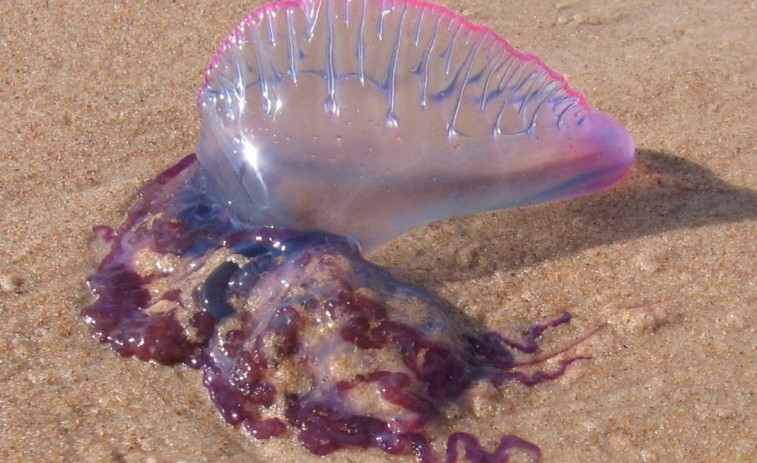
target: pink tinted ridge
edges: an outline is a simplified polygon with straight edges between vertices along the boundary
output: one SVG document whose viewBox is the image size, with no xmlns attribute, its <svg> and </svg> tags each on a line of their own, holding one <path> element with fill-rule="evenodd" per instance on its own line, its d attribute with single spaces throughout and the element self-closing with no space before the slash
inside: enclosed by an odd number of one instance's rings
<svg viewBox="0 0 757 463">
<path fill-rule="evenodd" d="M 492 29 L 484 25 L 475 24 L 459 13 L 444 6 L 419 0 L 403 0 L 407 3 L 438 12 L 440 16 L 449 16 L 459 21 L 469 30 L 492 34 L 505 48 L 508 52 L 523 61 L 530 61 L 535 62 L 547 71 L 553 79 L 562 83 L 565 91 L 579 100 L 582 105 L 589 106 L 583 94 L 569 86 L 563 75 L 553 70 L 542 60 L 536 55 L 520 52 L 505 39 L 500 36 Z M 210 61 L 205 74 L 205 81 L 198 97 L 198 104 L 202 94 L 208 86 L 211 79 L 212 72 L 227 49 L 237 43 L 243 37 L 244 29 L 257 26 L 259 22 L 263 20 L 264 15 L 273 14 L 289 8 L 305 8 L 305 4 L 312 3 L 312 0 L 302 0 L 300 1 L 282 1 L 265 3 L 251 12 L 238 24 L 217 49 Z M 380 0 L 368 0 L 372 1 L 382 1 Z"/>
</svg>

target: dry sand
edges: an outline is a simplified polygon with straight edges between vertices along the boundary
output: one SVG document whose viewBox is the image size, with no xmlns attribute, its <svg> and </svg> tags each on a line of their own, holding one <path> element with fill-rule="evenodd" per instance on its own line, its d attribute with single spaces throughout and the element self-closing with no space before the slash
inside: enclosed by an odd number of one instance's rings
<svg viewBox="0 0 757 463">
<path fill-rule="evenodd" d="M 426 288 L 490 328 L 547 318 L 568 308 L 577 318 L 566 337 L 605 326 L 578 350 L 594 357 L 574 366 L 564 378 L 532 388 L 515 386 L 505 389 L 497 426 L 540 444 L 546 462 L 757 462 L 757 176 L 757 5 L 747 0 L 600 1 L 447 1 L 448 6 L 492 27 L 519 48 L 537 54 L 584 92 L 593 105 L 614 115 L 635 135 L 640 163 L 625 184 L 605 194 L 567 202 L 464 218 L 426 227 L 395 240 L 372 257 L 400 276 Z M 0 224 L 0 379 L 0 461 L 227 462 L 295 461 L 284 453 L 292 445 L 283 438 L 262 446 L 224 423 L 215 412 L 195 371 L 126 360 L 92 340 L 78 310 L 92 299 L 83 281 L 96 265 L 91 228 L 94 224 L 118 224 L 142 184 L 192 150 L 199 125 L 194 101 L 208 60 L 227 32 L 258 3 L 251 1 L 107 2 L 0 1 L 0 62 L 2 66 L 0 145 L 0 199 L 4 210 Z M 396 461 L 375 452 L 338 455 L 366 462 Z M 559 334 L 546 340 L 554 347 L 563 339 Z"/>
</svg>

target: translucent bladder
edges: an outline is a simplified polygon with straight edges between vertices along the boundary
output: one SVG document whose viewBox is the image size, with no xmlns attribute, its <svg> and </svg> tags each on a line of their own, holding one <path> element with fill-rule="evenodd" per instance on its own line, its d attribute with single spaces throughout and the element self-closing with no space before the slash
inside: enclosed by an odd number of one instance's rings
<svg viewBox="0 0 757 463">
<path fill-rule="evenodd" d="M 441 219 L 479 212 L 572 197 L 605 188 L 621 179 L 634 162 L 634 144 L 627 131 L 607 115 L 591 108 L 580 94 L 568 87 L 564 79 L 534 56 L 522 54 L 488 28 L 475 25 L 445 8 L 417 1 L 341 0 L 307 0 L 267 4 L 249 15 L 227 39 L 212 59 L 199 100 L 203 123 L 196 153 L 217 199 L 228 205 L 239 220 L 253 224 L 323 231 L 356 237 L 364 248 L 372 248 L 409 229 Z"/>
</svg>

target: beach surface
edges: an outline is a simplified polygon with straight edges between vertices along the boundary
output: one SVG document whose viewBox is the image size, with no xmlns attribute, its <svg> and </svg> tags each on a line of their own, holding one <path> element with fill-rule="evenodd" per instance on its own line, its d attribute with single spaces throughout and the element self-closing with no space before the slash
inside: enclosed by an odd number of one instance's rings
<svg viewBox="0 0 757 463">
<path fill-rule="evenodd" d="M 522 51 L 538 55 L 585 95 L 591 105 L 612 115 L 629 129 L 637 143 L 638 163 L 627 181 L 607 192 L 570 201 L 491 213 L 433 224 L 401 236 L 368 257 L 400 277 L 435 294 L 451 307 L 490 330 L 548 319 L 566 310 L 575 316 L 571 325 L 549 333 L 543 341 L 548 352 L 592 332 L 573 352 L 592 358 L 573 364 L 562 378 L 532 387 L 507 385 L 482 425 L 527 439 L 541 446 L 544 463 L 715 462 L 757 462 L 757 27 L 757 2 L 740 0 L 606 1 L 599 0 L 534 2 L 444 0 L 444 5 L 497 32 Z M 0 1 L 0 63 L 2 67 L 0 130 L 0 201 L 4 206 L 0 230 L 0 462 L 324 462 L 300 449 L 291 437 L 259 442 L 225 423 L 213 408 L 197 371 L 124 359 L 93 339 L 79 311 L 94 300 L 85 283 L 103 254 L 94 239 L 93 225 L 119 225 L 141 186 L 194 150 L 200 123 L 195 101 L 209 59 L 227 34 L 259 1 L 105 2 L 107 1 Z M 413 457 L 389 457 L 377 451 L 335 452 L 327 461 L 414 462 Z"/>
</svg>

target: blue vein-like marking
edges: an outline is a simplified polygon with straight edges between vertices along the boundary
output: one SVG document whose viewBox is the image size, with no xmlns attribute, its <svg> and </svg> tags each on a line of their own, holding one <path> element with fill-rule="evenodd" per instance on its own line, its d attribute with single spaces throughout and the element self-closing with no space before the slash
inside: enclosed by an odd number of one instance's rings
<svg viewBox="0 0 757 463">
<path fill-rule="evenodd" d="M 558 117 L 557 126 L 560 127 L 564 122 L 564 118 L 568 111 L 574 106 L 578 104 L 577 100 L 574 98 L 570 97 L 566 97 L 563 99 L 568 99 L 569 101 L 568 105 L 561 112 Z"/>
<path fill-rule="evenodd" d="M 344 16 L 344 24 L 348 26 L 350 22 L 350 11 L 349 6 L 351 2 L 351 0 L 345 0 L 344 5 L 343 18 Z"/>
<path fill-rule="evenodd" d="M 537 93 L 540 95 L 541 99 L 537 104 L 530 119 L 527 130 L 530 136 L 533 132 L 533 130 L 536 125 L 536 119 L 540 110 L 547 101 L 560 90 L 561 87 L 558 85 L 554 85 L 557 83 L 550 80 L 543 88 L 543 90 Z M 550 89 L 550 92 L 546 92 L 547 89 Z M 532 95 L 535 97 L 537 94 Z"/>
<path fill-rule="evenodd" d="M 358 31 L 358 39 L 357 48 L 359 71 L 359 79 L 362 85 L 365 83 L 365 70 L 364 61 L 365 57 L 364 50 L 364 40 L 365 18 L 366 0 L 363 0 L 362 5 L 360 16 L 360 21 Z"/>
<path fill-rule="evenodd" d="M 272 105 L 269 94 L 269 83 L 263 67 L 263 62 L 258 41 L 250 37 L 258 67 L 259 79 L 259 87 L 263 98 L 262 103 L 262 108 L 265 114 L 270 114 L 272 110 Z M 252 31 L 253 27 L 249 29 Z"/>
<path fill-rule="evenodd" d="M 481 43 L 479 53 L 485 52 L 487 56 L 486 55 L 485 63 L 480 69 L 470 76 L 468 80 L 469 83 L 475 83 L 479 82 L 484 74 L 487 70 L 490 64 L 489 53 L 494 45 L 493 41 L 489 40 L 490 36 L 489 34 L 478 32 L 481 36 Z M 472 101 L 476 101 L 474 98 Z"/>
<path fill-rule="evenodd" d="M 447 59 L 445 69 L 445 73 L 449 76 L 451 69 L 451 62 L 453 58 L 455 45 L 457 40 L 457 35 L 459 34 L 461 27 L 461 22 L 455 19 L 451 19 L 448 25 L 448 28 L 452 26 L 453 22 L 457 25 L 449 42 L 449 46 L 447 50 Z"/>
<path fill-rule="evenodd" d="M 530 104 L 534 96 L 538 94 L 534 89 L 539 80 L 538 69 L 537 72 L 533 73 L 529 76 L 528 81 L 530 84 L 524 93 L 524 95 L 521 100 L 521 103 L 517 111 L 517 115 L 522 119 L 524 115 L 525 108 Z"/>
<path fill-rule="evenodd" d="M 271 34 L 269 37 L 274 37 L 270 42 L 270 46 L 264 46 L 263 51 L 265 55 L 265 62 L 270 72 L 270 78 L 268 84 L 269 90 L 269 94 L 274 94 L 282 78 L 282 73 L 277 68 L 277 61 L 273 58 L 276 54 L 274 49 L 276 46 L 275 32 L 276 32 L 274 21 L 277 18 L 274 12 L 269 11 L 266 18 L 269 24 L 269 30 Z"/>
<path fill-rule="evenodd" d="M 424 7 L 420 12 L 418 23 L 415 31 L 414 44 L 416 47 L 419 45 L 422 28 L 423 21 L 425 16 L 426 9 Z"/>
<path fill-rule="evenodd" d="M 470 49 L 469 50 L 465 60 L 457 72 L 467 63 L 465 74 L 459 86 L 459 90 L 450 121 L 447 128 L 448 136 L 456 132 L 455 126 L 462 101 L 474 61 L 483 39 L 483 34 L 479 34 L 478 40 L 476 42 L 475 46 Z"/>
<path fill-rule="evenodd" d="M 403 2 L 404 7 L 400 15 L 398 27 L 396 34 L 396 38 L 390 63 L 390 68 L 387 77 L 387 85 L 389 86 L 390 106 L 387 115 L 387 122 L 396 127 L 397 121 L 395 113 L 394 115 L 396 96 L 396 74 L 399 52 L 401 44 L 402 30 L 406 14 L 407 4 Z"/>
<path fill-rule="evenodd" d="M 531 124 L 525 122 L 525 109 L 534 99 L 534 97 L 538 95 L 538 92 L 535 92 L 534 89 L 538 80 L 538 76 L 534 78 L 532 74 L 531 77 L 528 79 L 531 85 L 529 85 L 527 90 L 523 94 L 523 95 L 520 99 L 520 105 L 516 113 L 520 119 L 523 125 L 523 131 L 530 135 L 533 128 Z"/>
<path fill-rule="evenodd" d="M 228 85 L 223 85 L 229 99 L 227 103 L 230 106 L 244 91 L 243 83 L 245 74 L 239 59 L 233 59 L 228 66 L 231 70 L 229 78 L 224 75 L 228 81 Z M 236 53 L 240 53 L 237 47 L 232 50 L 232 54 Z"/>
<path fill-rule="evenodd" d="M 307 41 L 312 40 L 317 21 L 320 15 L 321 2 L 305 2 L 305 17 L 306 21 Z M 313 6 L 317 6 L 315 10 L 313 12 Z"/>
<path fill-rule="evenodd" d="M 531 75 L 527 75 L 521 80 L 512 88 L 509 91 L 509 92 L 504 100 L 496 119 L 495 128 L 498 134 L 511 135 L 519 134 L 524 132 L 526 130 L 521 130 L 513 132 L 505 132 L 500 129 L 501 119 L 507 108 L 508 104 L 512 101 L 512 97 L 516 95 L 530 79 Z M 518 70 L 522 70 L 522 68 L 518 66 Z"/>
<path fill-rule="evenodd" d="M 500 77 L 498 82 L 495 88 L 487 99 L 491 101 L 496 101 L 497 98 L 504 93 L 504 91 L 507 87 L 507 82 L 510 78 L 517 68 L 512 65 L 518 61 L 515 58 L 512 54 L 507 54 L 504 63 L 503 61 L 503 66 L 507 65 L 506 66 Z"/>
<path fill-rule="evenodd" d="M 436 20 L 430 43 L 426 50 L 422 59 L 422 67 L 421 94 L 421 99 L 420 104 L 422 108 L 426 108 L 428 96 L 429 77 L 430 57 L 436 45 L 438 34 L 438 29 L 442 16 L 438 16 Z"/>
<path fill-rule="evenodd" d="M 481 92 L 481 104 L 478 109 L 483 112 L 486 107 L 486 103 L 492 78 L 502 67 L 504 64 L 502 49 L 501 51 L 495 52 L 495 60 L 487 60 L 487 67 L 489 67 L 489 72 L 484 80 L 484 87 Z M 496 40 L 492 42 L 492 45 L 489 49 L 489 53 L 497 44 Z"/>
<path fill-rule="evenodd" d="M 506 58 L 504 54 L 500 53 L 496 58 L 496 61 L 490 61 L 491 65 L 489 67 L 489 73 L 484 81 L 484 86 L 481 90 L 481 96 L 479 97 L 480 103 L 479 110 L 483 111 L 486 109 L 486 105 L 489 101 L 489 89 L 492 83 L 492 78 L 501 71 L 506 62 Z"/>
<path fill-rule="evenodd" d="M 289 66 L 289 70 L 290 76 L 294 84 L 296 85 L 298 80 L 297 71 L 297 66 L 295 52 L 295 47 L 296 33 L 293 22 L 293 9 L 289 8 L 286 12 L 286 16 L 288 33 L 288 44 Z"/>
<path fill-rule="evenodd" d="M 269 40 L 272 46 L 276 47 L 276 39 L 274 25 L 272 18 L 273 20 L 273 13 L 269 11 L 267 14 L 268 19 L 269 31 Z"/>
<path fill-rule="evenodd" d="M 220 80 L 222 93 L 220 97 L 224 100 L 224 105 L 226 110 L 224 117 L 231 120 L 235 119 L 233 106 L 237 101 L 241 101 L 238 96 L 244 92 L 243 83 L 244 73 L 241 67 L 240 60 L 236 59 L 231 60 L 227 59 L 223 67 L 226 72 L 220 73 L 216 73 L 216 77 Z M 235 46 L 231 51 L 231 54 L 238 52 L 238 47 Z M 236 79 L 231 75 L 226 74 L 236 73 Z M 217 69 L 220 69 L 220 65 Z"/>
<path fill-rule="evenodd" d="M 380 9 L 377 27 L 377 31 L 376 33 L 379 40 L 382 40 L 383 36 L 383 24 L 385 15 L 384 14 L 384 0 L 381 0 Z"/>
<path fill-rule="evenodd" d="M 335 98 L 335 91 L 336 79 L 334 71 L 334 28 L 333 19 L 334 17 L 332 9 L 333 2 L 328 2 L 326 17 L 327 27 L 327 42 L 326 71 L 327 90 L 328 96 L 324 107 L 327 113 L 337 114 L 338 110 Z"/>
</svg>

